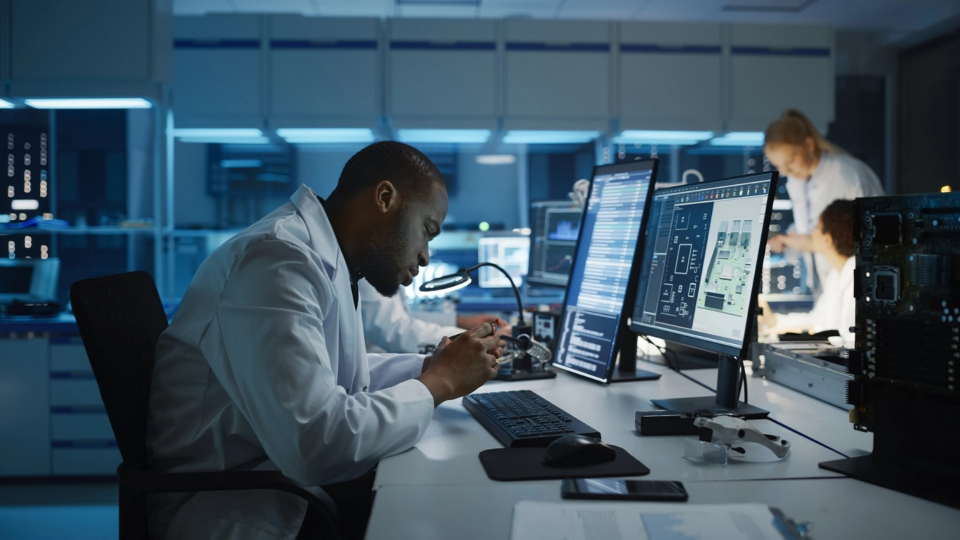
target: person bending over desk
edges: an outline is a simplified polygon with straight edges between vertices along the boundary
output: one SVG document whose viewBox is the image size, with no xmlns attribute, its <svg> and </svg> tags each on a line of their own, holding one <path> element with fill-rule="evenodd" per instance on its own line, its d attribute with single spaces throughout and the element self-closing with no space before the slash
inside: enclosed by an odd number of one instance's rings
<svg viewBox="0 0 960 540">
<path fill-rule="evenodd" d="M 496 375 L 501 350 L 494 323 L 479 324 L 454 341 L 444 339 L 430 358 L 417 355 L 369 355 L 365 352 L 357 286 L 365 278 L 380 294 L 391 295 L 429 263 L 428 242 L 438 234 L 449 203 L 442 177 L 432 162 L 418 150 L 397 142 L 380 142 L 362 149 L 346 163 L 336 188 L 325 201 L 302 185 L 287 203 L 220 246 L 198 269 L 169 328 L 158 339 L 147 430 L 150 470 L 164 472 L 276 470 L 308 487 L 339 483 L 366 475 L 381 458 L 407 450 L 421 438 L 438 403 L 468 394 Z M 294 539 L 300 533 L 307 503 L 284 492 L 260 490 L 192 493 L 158 496 L 150 500 L 150 534 L 154 539 L 264 538 Z"/>
<path fill-rule="evenodd" d="M 853 284 L 856 263 L 853 232 L 854 218 L 854 202 L 847 200 L 836 200 L 824 209 L 811 236 L 811 246 L 814 252 L 819 254 L 828 261 L 831 269 L 824 280 L 822 293 L 816 301 L 813 310 L 807 313 L 775 314 L 763 299 L 758 302 L 764 313 L 759 318 L 761 327 L 766 327 L 770 333 L 778 333 L 802 331 L 818 332 L 826 330 L 838 330 L 845 341 L 852 341 L 854 336 L 849 330 L 855 323 L 855 304 Z"/>
<path fill-rule="evenodd" d="M 413 353 L 423 351 L 426 346 L 433 346 L 438 343 L 445 337 L 454 335 L 484 322 L 495 321 L 499 326 L 501 335 L 511 335 L 512 329 L 506 322 L 491 315 L 455 315 L 455 326 L 447 326 L 418 319 L 410 308 L 403 288 L 399 289 L 395 295 L 388 297 L 381 295 L 368 281 L 360 281 L 359 288 L 362 310 L 364 332 L 368 349 L 378 350 L 395 353 Z"/>
<path fill-rule="evenodd" d="M 822 212 L 833 200 L 883 195 L 884 191 L 880 181 L 868 165 L 845 152 L 822 136 L 811 121 L 798 110 L 789 109 L 765 131 L 764 151 L 771 164 L 787 177 L 785 186 L 793 205 L 794 222 L 789 233 L 769 237 L 768 244 L 773 252 L 778 252 L 791 248 L 804 252 L 814 252 L 814 256 L 804 255 L 807 268 L 811 269 L 810 278 L 818 278 L 809 283 L 816 294 L 822 292 L 825 280 L 832 267 L 824 257 L 817 253 L 812 243 L 812 234 Z"/>
</svg>

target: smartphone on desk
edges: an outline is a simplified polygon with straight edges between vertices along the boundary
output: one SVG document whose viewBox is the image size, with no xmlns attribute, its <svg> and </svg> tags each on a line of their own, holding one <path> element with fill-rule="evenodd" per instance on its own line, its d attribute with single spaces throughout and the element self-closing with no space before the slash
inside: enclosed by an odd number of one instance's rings
<svg viewBox="0 0 960 540">
<path fill-rule="evenodd" d="M 565 499 L 620 500 L 645 501 L 683 502 L 688 500 L 687 493 L 681 482 L 671 481 L 645 481 L 603 478 L 593 479 L 563 479 L 561 487 L 561 496 Z"/>
</svg>

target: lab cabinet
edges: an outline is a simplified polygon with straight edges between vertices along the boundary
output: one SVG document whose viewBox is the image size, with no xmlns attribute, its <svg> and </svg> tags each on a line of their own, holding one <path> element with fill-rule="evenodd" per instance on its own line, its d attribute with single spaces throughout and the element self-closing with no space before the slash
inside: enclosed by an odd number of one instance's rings
<svg viewBox="0 0 960 540">
<path fill-rule="evenodd" d="M 50 465 L 49 398 L 47 391 L 49 372 L 46 364 L 47 352 L 47 341 L 26 339 L 10 340 L 0 339 L 0 476 L 28 476 L 48 474 Z"/>
<path fill-rule="evenodd" d="M 761 131 L 786 108 L 799 109 L 810 118 L 821 132 L 825 132 L 834 115 L 834 95 L 835 91 L 833 29 L 821 26 L 733 25 L 728 26 L 730 49 L 730 63 L 729 74 L 730 88 L 728 128 L 732 131 Z"/>
<path fill-rule="evenodd" d="M 2 77 L 11 79 L 10 93 L 15 97 L 114 97 L 138 96 L 159 98 L 161 85 L 169 85 L 171 77 L 170 39 L 173 20 L 170 2 L 162 0 L 99 0 L 95 2 L 65 2 L 61 0 L 6 0 L 1 32 L 6 37 L 0 51 L 8 59 Z"/>
<path fill-rule="evenodd" d="M 658 23 L 621 23 L 619 27 L 618 82 L 619 112 L 622 129 L 720 131 L 723 126 L 723 82 L 722 27 L 717 24 Z"/>
<path fill-rule="evenodd" d="M 262 126 L 264 114 L 262 75 L 264 55 L 261 39 L 262 18 L 255 15 L 209 15 L 201 17 L 177 17 L 174 28 L 174 94 L 177 128 L 209 127 L 214 128 L 258 128 Z"/>
<path fill-rule="evenodd" d="M 3 323 L 5 337 L 0 340 L 0 477 L 41 476 L 113 475 L 122 460 L 94 377 L 81 340 L 72 324 L 59 325 L 73 328 L 67 333 L 33 332 L 31 322 Z"/>
<path fill-rule="evenodd" d="M 486 19 L 465 19 L 455 20 L 402 18 L 391 20 L 389 24 L 388 80 L 386 85 L 390 111 L 396 119 L 416 119 L 455 118 L 495 120 L 500 114 L 500 56 L 498 50 L 498 21 Z"/>
<path fill-rule="evenodd" d="M 611 114 L 610 84 L 611 76 L 611 29 L 614 23 L 589 21 L 553 21 L 507 19 L 505 23 L 505 119 L 564 120 L 575 119 L 607 121 Z M 520 126 L 516 121 L 509 124 Z"/>
<path fill-rule="evenodd" d="M 269 99 L 269 128 L 330 126 L 337 127 L 374 127 L 380 110 L 379 19 L 353 19 L 309 18 L 293 15 L 276 15 L 267 18 L 270 26 L 268 91 Z"/>
</svg>

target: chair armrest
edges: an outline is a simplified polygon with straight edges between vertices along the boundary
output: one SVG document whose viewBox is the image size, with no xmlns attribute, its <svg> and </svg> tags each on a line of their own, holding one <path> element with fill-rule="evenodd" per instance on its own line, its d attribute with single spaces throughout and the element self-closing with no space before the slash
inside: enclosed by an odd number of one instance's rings
<svg viewBox="0 0 960 540">
<path fill-rule="evenodd" d="M 139 471 L 123 463 L 118 468 L 118 477 L 122 489 L 140 493 L 164 493 L 187 492 L 251 490 L 263 489 L 283 491 L 297 496 L 306 501 L 330 527 L 332 538 L 338 538 L 340 519 L 339 511 L 334 501 L 326 492 L 319 488 L 319 494 L 313 492 L 277 471 L 242 471 L 179 473 L 155 473 Z"/>
</svg>

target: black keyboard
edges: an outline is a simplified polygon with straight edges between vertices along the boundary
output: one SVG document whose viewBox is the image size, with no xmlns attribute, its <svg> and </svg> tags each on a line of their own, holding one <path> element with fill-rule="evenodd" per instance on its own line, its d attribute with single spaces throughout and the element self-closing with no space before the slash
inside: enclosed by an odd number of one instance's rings
<svg viewBox="0 0 960 540">
<path fill-rule="evenodd" d="M 463 405 L 483 426 L 503 444 L 508 447 L 541 447 L 546 446 L 558 437 L 569 434 L 580 434 L 600 439 L 600 432 L 557 407 L 534 392 L 529 390 L 511 391 L 474 394 L 463 397 Z"/>
</svg>

